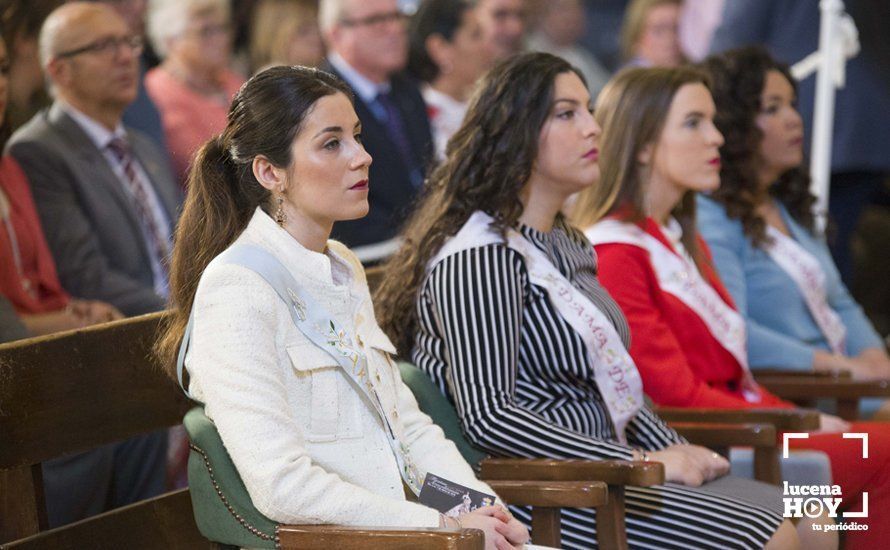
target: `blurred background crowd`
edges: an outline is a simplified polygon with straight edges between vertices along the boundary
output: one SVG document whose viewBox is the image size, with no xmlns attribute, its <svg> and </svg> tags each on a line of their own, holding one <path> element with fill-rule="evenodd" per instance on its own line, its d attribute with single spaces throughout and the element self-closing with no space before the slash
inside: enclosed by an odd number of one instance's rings
<svg viewBox="0 0 890 550">
<path fill-rule="evenodd" d="M 583 71 L 593 98 L 613 75 L 626 66 L 674 66 L 701 61 L 709 54 L 748 44 L 764 45 L 779 61 L 793 65 L 818 48 L 819 14 L 816 0 L 253 0 L 109 0 L 90 4 L 104 7 L 60 10 L 61 0 L 0 0 L 0 143 L 4 148 L 0 177 L 0 341 L 54 332 L 163 309 L 168 291 L 167 270 L 173 232 L 195 152 L 204 142 L 224 129 L 232 96 L 251 75 L 277 64 L 313 66 L 336 73 L 352 88 L 367 150 L 372 155 L 369 216 L 335 225 L 334 234 L 368 263 L 380 262 L 398 247 L 397 236 L 433 165 L 448 155 L 447 141 L 460 126 L 476 82 L 498 61 L 523 50 L 558 54 Z M 890 3 L 883 0 L 846 0 L 846 7 L 858 26 L 862 52 L 847 64 L 846 86 L 837 92 L 833 139 L 829 239 L 841 275 L 883 337 L 890 332 L 890 194 L 890 41 L 881 25 L 890 19 Z M 807 148 L 812 130 L 815 77 L 799 82 L 797 101 Z M 60 508 L 57 524 L 83 515 L 85 511 Z M 147 456 L 141 447 L 130 451 Z"/>
<path fill-rule="evenodd" d="M 395 118 L 376 129 L 366 124 L 367 147 L 375 159 L 370 217 L 340 226 L 334 233 L 370 261 L 384 257 L 404 215 L 420 188 L 431 159 L 442 159 L 448 137 L 458 128 L 476 80 L 499 59 L 525 49 L 559 54 L 584 72 L 593 98 L 615 72 L 626 66 L 672 66 L 701 60 L 708 54 L 747 44 L 764 44 L 779 61 L 793 65 L 817 49 L 819 22 L 817 1 L 719 0 L 342 0 L 320 7 L 317 0 L 112 0 L 106 2 L 127 25 L 139 78 L 134 100 L 124 95 L 123 125 L 149 138 L 161 153 L 183 192 L 190 160 L 200 144 L 223 128 L 230 99 L 247 77 L 275 64 L 298 64 L 334 70 L 358 93 L 359 110 L 386 121 L 388 108 Z M 885 236 L 890 234 L 886 182 L 890 167 L 890 47 L 879 26 L 889 7 L 879 0 L 848 0 L 845 6 L 858 25 L 863 51 L 849 62 L 847 86 L 838 91 L 832 159 L 830 244 L 841 274 L 884 334 L 890 329 L 890 294 L 880 282 L 890 270 Z M 2 0 L 0 32 L 6 45 L 6 95 L 4 141 L 52 102 L 46 44 L 40 44 L 40 27 L 62 0 Z M 115 93 L 101 82 L 123 61 L 118 43 L 64 57 L 73 64 L 99 53 L 107 63 L 86 79 L 96 87 L 97 102 Z M 815 76 L 800 83 L 798 100 L 808 147 L 812 128 Z M 39 190 L 34 197 L 57 265 L 61 246 L 52 237 L 59 220 L 49 220 Z M 27 174 L 30 169 L 26 154 L 7 147 Z M 81 286 L 66 280 L 67 266 L 59 266 L 63 286 L 68 292 Z M 175 211 L 156 225 L 173 227 Z M 377 101 L 376 88 L 386 91 L 390 101 Z M 110 301 L 102 292 L 90 296 Z"/>
</svg>

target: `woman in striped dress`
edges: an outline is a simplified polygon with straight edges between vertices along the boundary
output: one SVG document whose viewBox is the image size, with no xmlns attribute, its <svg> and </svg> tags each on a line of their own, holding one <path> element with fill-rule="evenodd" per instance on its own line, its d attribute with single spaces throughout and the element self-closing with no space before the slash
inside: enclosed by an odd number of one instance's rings
<svg viewBox="0 0 890 550">
<path fill-rule="evenodd" d="M 665 463 L 666 485 L 626 490 L 627 537 L 633 548 L 797 548 L 795 529 L 781 518 L 779 489 L 751 481 L 723 477 L 729 465 L 719 455 L 687 443 L 643 404 L 640 377 L 627 353 L 628 329 L 622 313 L 596 281 L 596 265 L 590 244 L 559 213 L 566 198 L 598 180 L 597 143 L 600 130 L 592 118 L 589 94 L 578 71 L 557 57 L 538 53 L 511 58 L 489 73 L 472 100 L 465 123 L 449 143 L 446 162 L 431 175 L 426 195 L 404 231 L 405 245 L 390 261 L 376 299 L 381 323 L 403 355 L 409 355 L 455 403 L 465 433 L 475 445 L 495 456 L 604 460 L 653 460 Z M 596 518 L 593 509 L 565 509 L 562 536 L 566 548 L 595 548 Z M 513 509 L 522 520 L 529 521 L 527 510 Z"/>
</svg>

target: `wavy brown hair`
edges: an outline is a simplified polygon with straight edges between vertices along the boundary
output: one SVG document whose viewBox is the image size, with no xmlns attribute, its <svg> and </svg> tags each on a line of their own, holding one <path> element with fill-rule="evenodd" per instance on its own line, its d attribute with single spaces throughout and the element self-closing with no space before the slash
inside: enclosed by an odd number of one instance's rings
<svg viewBox="0 0 890 550">
<path fill-rule="evenodd" d="M 271 193 L 256 180 L 252 168 L 254 157 L 265 156 L 274 166 L 291 168 L 291 147 L 308 113 L 321 97 L 342 93 L 352 101 L 352 93 L 339 78 L 317 69 L 279 66 L 262 71 L 244 84 L 232 101 L 224 131 L 204 144 L 195 157 L 188 180 L 188 193 L 175 233 L 175 243 L 170 272 L 170 306 L 173 312 L 156 346 L 156 351 L 168 373 L 175 377 L 175 360 L 192 307 L 199 281 L 207 265 L 236 239 L 246 227 L 257 207 L 262 207 L 267 213 L 271 211 Z"/>
<path fill-rule="evenodd" d="M 724 207 L 729 218 L 740 220 L 745 234 L 756 247 L 767 243 L 766 222 L 755 210 L 764 197 L 758 178 L 759 154 L 763 134 L 756 124 L 756 117 L 762 108 L 761 97 L 768 72 L 772 70 L 780 72 L 797 92 L 796 83 L 787 66 L 777 61 L 763 47 L 747 47 L 732 50 L 707 58 L 701 65 L 711 76 L 713 84 L 712 92 L 717 109 L 715 124 L 724 136 L 725 142 L 721 150 L 721 186 L 709 196 Z M 809 191 L 810 178 L 804 166 L 799 166 L 788 171 L 769 187 L 768 193 L 784 205 L 795 220 L 810 231 L 814 231 L 814 216 L 811 210 L 816 199 Z"/>
<path fill-rule="evenodd" d="M 606 216 L 619 212 L 626 221 L 640 222 L 646 218 L 645 192 L 648 181 L 648 169 L 640 164 L 638 159 L 643 148 L 658 142 L 675 95 L 684 85 L 697 83 L 710 87 L 708 75 L 691 67 L 675 68 L 632 68 L 623 70 L 606 85 L 597 100 L 595 116 L 602 129 L 600 152 L 600 184 L 589 187 L 580 193 L 573 207 L 571 220 L 584 230 Z M 702 260 L 695 236 L 695 193 L 690 191 L 685 194 L 672 213 L 683 229 L 682 242 L 692 257 L 698 262 Z"/>
<path fill-rule="evenodd" d="M 424 194 L 402 233 L 404 242 L 400 249 L 384 266 L 383 281 L 375 293 L 375 304 L 379 323 L 403 356 L 410 352 L 417 323 L 416 296 L 424 279 L 427 265 L 449 237 L 455 234 L 475 211 L 482 210 L 493 217 L 493 228 L 503 235 L 507 229 L 515 226 L 524 209 L 518 195 L 530 177 L 537 156 L 540 132 L 551 110 L 556 76 L 571 71 L 584 81 L 580 71 L 561 58 L 545 53 L 528 53 L 518 55 L 501 62 L 484 77 L 472 99 L 462 125 L 446 146 L 446 160 L 434 170 L 426 184 Z"/>
</svg>

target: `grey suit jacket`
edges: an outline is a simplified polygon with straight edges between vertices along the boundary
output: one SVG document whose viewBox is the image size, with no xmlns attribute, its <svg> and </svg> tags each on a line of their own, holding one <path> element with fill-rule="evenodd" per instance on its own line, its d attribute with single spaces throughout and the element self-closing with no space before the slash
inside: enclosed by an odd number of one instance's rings
<svg viewBox="0 0 890 550">
<path fill-rule="evenodd" d="M 74 120 L 57 103 L 36 115 L 12 136 L 6 150 L 19 162 L 29 179 L 40 219 L 56 264 L 62 285 L 72 296 L 109 302 L 127 315 L 136 315 L 164 308 L 164 299 L 155 293 L 150 258 L 135 207 L 102 153 Z M 182 197 L 164 155 L 151 140 L 138 132 L 128 129 L 128 137 L 133 152 L 147 173 L 171 223 L 175 225 Z"/>
</svg>

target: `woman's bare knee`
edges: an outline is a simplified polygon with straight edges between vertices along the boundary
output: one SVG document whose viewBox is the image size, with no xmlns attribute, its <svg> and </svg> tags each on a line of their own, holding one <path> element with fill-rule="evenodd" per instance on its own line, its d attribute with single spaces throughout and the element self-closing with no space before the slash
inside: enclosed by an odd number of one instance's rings
<svg viewBox="0 0 890 550">
<path fill-rule="evenodd" d="M 765 546 L 765 550 L 800 550 L 800 541 L 796 529 L 790 521 L 784 520 L 772 537 Z"/>
<path fill-rule="evenodd" d="M 797 525 L 797 532 L 801 547 L 804 548 L 818 550 L 836 550 L 839 545 L 839 539 L 838 532 L 833 529 L 828 529 L 827 526 L 833 526 L 835 522 L 825 513 L 816 518 L 802 518 Z"/>
</svg>

